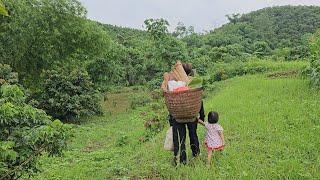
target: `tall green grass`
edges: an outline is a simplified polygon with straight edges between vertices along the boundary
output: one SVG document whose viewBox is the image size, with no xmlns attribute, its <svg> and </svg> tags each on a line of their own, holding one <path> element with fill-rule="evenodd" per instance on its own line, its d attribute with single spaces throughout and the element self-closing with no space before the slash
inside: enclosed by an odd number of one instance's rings
<svg viewBox="0 0 320 180">
<path fill-rule="evenodd" d="M 241 76 L 251 74 L 259 74 L 268 72 L 283 71 L 293 71 L 299 74 L 301 70 L 305 69 L 307 67 L 308 63 L 307 61 L 293 61 L 289 62 L 287 61 L 283 61 L 261 60 L 253 59 L 244 62 L 240 61 L 236 61 L 231 63 L 217 63 L 208 70 L 208 76 L 210 77 L 205 78 L 210 82 L 225 80 L 237 76 Z"/>
<path fill-rule="evenodd" d="M 248 72 L 252 71 L 252 73 L 256 72 L 277 71 L 296 70 L 300 70 L 305 68 L 309 63 L 310 62 L 302 60 L 298 61 L 280 61 L 257 59 L 249 59 L 249 60 L 242 62 L 244 61 L 235 61 L 231 63 L 216 63 L 208 70 L 209 74 L 214 72 L 219 69 L 226 69 L 226 71 L 236 71 L 236 69 L 240 69 L 244 71 L 248 71 Z"/>
<path fill-rule="evenodd" d="M 169 166 L 170 154 L 161 151 L 161 138 L 151 145 L 148 145 L 148 153 L 141 152 L 140 157 L 144 157 L 139 169 L 153 169 L 158 171 L 149 173 L 156 174 L 160 177 L 175 179 L 237 179 L 241 178 L 252 179 L 320 179 L 320 140 L 317 138 L 320 134 L 320 92 L 313 91 L 308 89 L 307 82 L 299 79 L 268 79 L 263 76 L 251 76 L 246 77 L 236 78 L 225 82 L 227 85 L 216 95 L 206 100 L 205 103 L 206 112 L 214 110 L 219 112 L 221 118 L 220 122 L 225 130 L 225 136 L 227 140 L 227 146 L 224 152 L 219 152 L 215 154 L 214 166 L 210 169 L 205 168 L 205 163 L 206 153 L 203 147 L 200 159 L 192 160 L 188 166 L 181 166 L 176 169 Z M 200 139 L 204 139 L 204 128 L 199 127 Z"/>
<path fill-rule="evenodd" d="M 35 179 L 168 179 L 310 179 L 320 179 L 320 91 L 309 90 L 307 81 L 296 78 L 286 78 L 270 79 L 263 75 L 238 77 L 221 82 L 223 85 L 220 91 L 208 96 L 205 100 L 205 108 L 206 112 L 213 110 L 220 113 L 220 124 L 224 127 L 227 146 L 223 152 L 214 153 L 214 165 L 209 169 L 205 167 L 206 153 L 202 144 L 200 157 L 196 159 L 190 159 L 187 166 L 180 165 L 175 168 L 170 164 L 172 153 L 163 150 L 163 142 L 165 135 L 165 130 L 146 143 L 142 143 L 138 140 L 145 132 L 143 125 L 145 114 L 152 112 L 149 106 L 133 111 L 121 113 L 115 116 L 108 116 L 96 118 L 76 128 L 76 133 L 65 156 L 60 158 L 45 158 L 41 160 L 42 173 L 37 175 Z M 203 127 L 198 127 L 200 141 L 203 142 L 205 132 Z M 187 145 L 188 157 L 191 157 L 191 150 Z"/>
</svg>

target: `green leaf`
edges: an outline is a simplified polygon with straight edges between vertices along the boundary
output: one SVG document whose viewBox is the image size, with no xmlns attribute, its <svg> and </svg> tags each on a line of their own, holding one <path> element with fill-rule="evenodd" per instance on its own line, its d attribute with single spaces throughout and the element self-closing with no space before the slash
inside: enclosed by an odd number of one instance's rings
<svg viewBox="0 0 320 180">
<path fill-rule="evenodd" d="M 190 83 L 189 82 L 188 87 L 192 89 L 197 88 L 201 88 L 203 85 L 203 78 L 199 77 L 194 77 Z"/>
</svg>

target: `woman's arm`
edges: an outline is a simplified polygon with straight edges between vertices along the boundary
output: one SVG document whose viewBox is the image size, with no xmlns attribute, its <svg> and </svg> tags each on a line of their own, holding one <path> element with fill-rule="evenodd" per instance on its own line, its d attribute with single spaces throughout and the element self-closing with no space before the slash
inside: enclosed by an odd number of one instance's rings
<svg viewBox="0 0 320 180">
<path fill-rule="evenodd" d="M 201 108 L 199 113 L 200 117 L 200 118 L 203 122 L 205 120 L 205 116 L 203 104 L 203 100 L 201 103 Z"/>
<path fill-rule="evenodd" d="M 170 113 L 167 118 L 168 118 L 168 123 L 169 121 L 170 126 L 173 126 L 174 122 L 174 119 L 172 115 Z"/>
<path fill-rule="evenodd" d="M 201 119 L 198 119 L 198 123 L 204 126 L 205 126 L 204 120 L 203 122 Z"/>
</svg>

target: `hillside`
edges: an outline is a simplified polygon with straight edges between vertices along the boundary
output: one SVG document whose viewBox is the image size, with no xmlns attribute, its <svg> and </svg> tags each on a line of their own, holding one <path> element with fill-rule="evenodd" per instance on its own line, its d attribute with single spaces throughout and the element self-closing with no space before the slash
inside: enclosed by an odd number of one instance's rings
<svg viewBox="0 0 320 180">
<path fill-rule="evenodd" d="M 251 42 L 262 41 L 267 42 L 272 49 L 287 47 L 292 47 L 304 45 L 306 40 L 306 35 L 314 33 L 320 26 L 320 7 L 314 6 L 278 6 L 274 7 L 270 7 L 251 12 L 243 15 L 235 14 L 228 16 L 230 22 L 212 31 L 203 37 L 209 37 L 217 33 L 224 33 L 227 35 L 243 36 L 238 40 L 243 40 L 249 38 Z M 106 24 L 104 24 L 105 28 L 110 36 L 114 38 L 140 38 L 138 39 L 146 38 L 147 32 L 142 30 Z"/>
<path fill-rule="evenodd" d="M 260 10 L 243 15 L 239 20 L 239 23 L 246 23 L 249 25 L 259 33 L 258 39 L 264 41 L 269 42 L 270 45 L 274 44 L 271 48 L 277 48 L 286 46 L 292 47 L 302 45 L 305 43 L 304 35 L 309 34 L 313 34 L 320 26 L 320 7 L 312 6 L 284 6 L 280 7 L 271 7 Z"/>
<path fill-rule="evenodd" d="M 226 47 L 226 51 L 235 51 L 239 53 L 231 53 L 232 56 L 239 56 L 242 52 L 255 55 L 262 56 L 274 55 L 279 56 L 285 56 L 286 59 L 299 59 L 308 56 L 308 37 L 320 27 L 320 7 L 312 6 L 282 6 L 278 7 L 270 7 L 242 15 L 236 14 L 228 16 L 230 22 L 215 30 L 203 36 L 203 45 L 209 45 L 210 49 Z M 224 52 L 221 48 L 219 52 L 223 53 Z"/>
</svg>

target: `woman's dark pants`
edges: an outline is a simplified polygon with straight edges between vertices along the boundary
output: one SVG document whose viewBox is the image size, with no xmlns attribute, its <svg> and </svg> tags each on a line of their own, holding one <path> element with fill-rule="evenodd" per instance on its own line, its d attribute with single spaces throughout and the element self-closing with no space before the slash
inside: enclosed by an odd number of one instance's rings
<svg viewBox="0 0 320 180">
<path fill-rule="evenodd" d="M 189 132 L 190 144 L 193 156 L 195 157 L 199 155 L 200 151 L 199 146 L 199 142 L 197 134 L 197 122 L 191 122 L 189 123 L 174 123 L 173 126 L 173 132 L 174 152 L 174 156 L 177 156 L 180 148 L 180 162 L 185 164 L 187 160 L 185 143 L 186 139 L 186 125 L 187 127 Z M 179 144 L 179 138 L 181 143 Z"/>
</svg>

